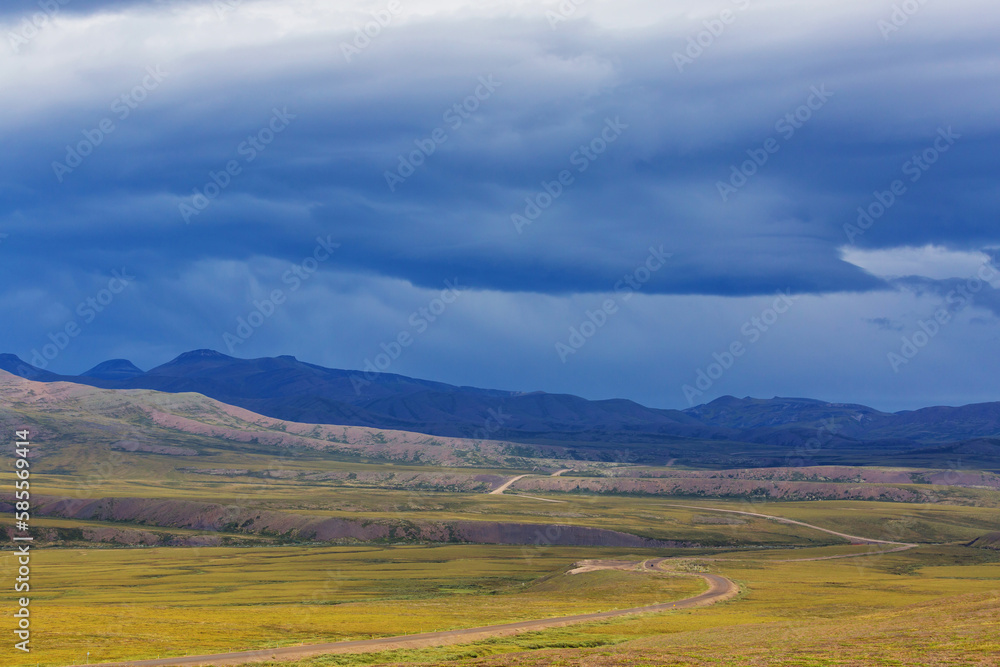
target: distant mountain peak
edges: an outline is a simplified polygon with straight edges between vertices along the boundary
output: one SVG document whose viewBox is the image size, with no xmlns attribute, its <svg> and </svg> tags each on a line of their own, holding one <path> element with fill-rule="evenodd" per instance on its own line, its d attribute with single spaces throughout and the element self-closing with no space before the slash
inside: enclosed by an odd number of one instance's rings
<svg viewBox="0 0 1000 667">
<path fill-rule="evenodd" d="M 13 354 L 0 354 L 0 369 L 30 380 L 45 382 L 70 382 L 110 389 L 143 389 L 175 393 L 197 393 L 277 419 L 314 424 L 331 424 L 401 430 L 436 436 L 501 439 L 513 442 L 636 443 L 635 447 L 653 446 L 657 456 L 667 457 L 667 447 L 682 441 L 755 443 L 778 447 L 782 453 L 823 433 L 834 433 L 839 440 L 823 441 L 824 455 L 835 456 L 836 448 L 870 441 L 879 451 L 905 443 L 951 443 L 979 438 L 1000 438 L 1000 402 L 951 408 L 937 407 L 891 414 L 860 405 L 781 396 L 770 399 L 727 396 L 681 411 L 649 408 L 627 399 L 590 400 L 566 394 L 504 391 L 457 386 L 393 374 L 331 369 L 298 360 L 291 356 L 238 359 L 207 348 L 183 353 L 170 362 L 144 373 L 124 358 L 107 361 L 79 376 L 64 376 L 33 366 Z M 35 360 L 41 367 L 49 363 Z"/>
<path fill-rule="evenodd" d="M 192 351 L 186 352 L 180 355 L 168 363 L 172 364 L 199 361 L 214 360 L 225 361 L 236 360 L 235 358 L 210 349 L 198 349 Z"/>
<path fill-rule="evenodd" d="M 729 395 L 725 395 L 717 398 L 710 402 L 708 405 L 729 405 L 740 404 L 744 402 L 754 400 L 750 397 L 746 397 L 742 399 Z"/>
<path fill-rule="evenodd" d="M 50 381 L 56 377 L 56 375 L 38 368 L 29 364 L 16 355 L 8 353 L 4 353 L 0 355 L 0 369 L 29 380 L 35 380 Z"/>
<path fill-rule="evenodd" d="M 104 362 L 81 374 L 81 376 L 100 379 L 121 380 L 143 375 L 144 371 L 141 370 L 130 361 L 125 359 L 113 359 Z"/>
</svg>

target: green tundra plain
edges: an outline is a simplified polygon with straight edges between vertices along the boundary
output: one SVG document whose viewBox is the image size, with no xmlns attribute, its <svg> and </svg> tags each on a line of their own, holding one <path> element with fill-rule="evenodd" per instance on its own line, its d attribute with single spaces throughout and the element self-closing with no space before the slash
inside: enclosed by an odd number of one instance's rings
<svg viewBox="0 0 1000 667">
<path fill-rule="evenodd" d="M 373 454 L 363 443 L 354 450 L 268 446 L 241 422 L 221 435 L 210 432 L 230 418 L 184 397 L 187 422 L 179 426 L 154 425 L 127 401 L 58 413 L 22 406 L 16 417 L 0 411 L 7 426 L 22 418 L 36 431 L 38 456 L 32 459 L 32 653 L 0 647 L 0 665 L 51 667 L 261 649 L 477 627 L 682 600 L 707 589 L 696 573 L 720 574 L 739 585 L 739 596 L 710 606 L 639 615 L 470 642 L 408 650 L 326 655 L 284 663 L 298 666 L 399 664 L 404 665 L 993 665 L 1000 650 L 1000 488 L 993 468 L 962 468 L 951 483 L 929 483 L 948 471 L 914 468 L 725 470 L 564 459 L 495 459 L 488 465 L 433 462 L 439 443 L 418 441 L 409 454 Z M 461 524 L 509 526 L 583 527 L 660 541 L 657 547 L 559 545 L 542 538 L 513 543 L 475 543 L 441 531 L 436 539 L 414 538 L 407 528 Z M 303 519 L 400 528 L 376 539 L 321 539 L 297 526 Z M 696 479 L 688 494 L 641 486 L 624 493 L 621 480 Z M 641 563 L 666 557 L 663 572 L 638 567 L 569 573 L 584 561 Z M 0 550 L 0 571 L 9 582 L 17 570 L 16 555 Z M 123 436 L 136 433 L 171 450 L 122 445 Z M 394 435 L 368 436 L 384 447 L 394 446 Z M 7 586 L 1 596 L 10 609 L 18 596 Z M 0 476 L 3 489 L 14 488 L 9 470 Z M 873 544 L 817 529 L 891 543 Z M 749 477 L 751 492 L 731 482 Z M 502 493 L 490 493 L 518 476 Z"/>
</svg>

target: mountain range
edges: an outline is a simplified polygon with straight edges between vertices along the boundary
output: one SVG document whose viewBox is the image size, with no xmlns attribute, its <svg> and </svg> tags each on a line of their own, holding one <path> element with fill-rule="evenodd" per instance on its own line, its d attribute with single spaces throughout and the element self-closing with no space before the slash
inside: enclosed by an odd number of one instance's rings
<svg viewBox="0 0 1000 667">
<path fill-rule="evenodd" d="M 193 392 L 270 417 L 294 422 L 392 429 L 441 436 L 545 444 L 571 444 L 599 458 L 614 458 L 615 447 L 627 447 L 632 457 L 646 462 L 667 458 L 698 443 L 715 443 L 707 449 L 729 457 L 754 445 L 782 448 L 800 459 L 809 459 L 815 450 L 848 451 L 874 449 L 887 454 L 922 451 L 944 451 L 958 443 L 978 456 L 994 457 L 1000 442 L 1000 402 L 886 413 L 862 405 L 825 402 L 802 398 L 742 399 L 728 396 L 685 410 L 649 408 L 625 399 L 591 401 L 572 395 L 462 387 L 393 374 L 329 369 L 287 356 L 242 360 L 210 350 L 195 350 L 145 372 L 126 360 L 108 360 L 78 376 L 63 376 L 29 365 L 13 354 L 0 354 L 0 369 L 39 382 L 68 382 L 108 389 L 144 389 L 170 393 Z"/>
</svg>

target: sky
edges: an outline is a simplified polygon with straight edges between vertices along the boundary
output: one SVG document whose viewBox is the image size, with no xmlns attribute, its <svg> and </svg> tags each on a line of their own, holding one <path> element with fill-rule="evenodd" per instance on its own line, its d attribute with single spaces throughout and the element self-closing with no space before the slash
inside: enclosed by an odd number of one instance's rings
<svg viewBox="0 0 1000 667">
<path fill-rule="evenodd" d="M 655 407 L 684 408 L 724 395 L 809 397 L 894 410 L 1000 400 L 1000 268 L 1000 188 L 1000 7 L 984 0 L 813 0 L 462 2 L 455 0 L 190 0 L 186 1 L 14 0 L 0 5 L 0 280 L 0 349 L 59 373 L 77 374 L 109 358 L 127 358 L 146 370 L 191 349 L 208 348 L 245 358 L 287 354 L 326 367 L 379 370 L 462 385 L 631 399 Z"/>
</svg>

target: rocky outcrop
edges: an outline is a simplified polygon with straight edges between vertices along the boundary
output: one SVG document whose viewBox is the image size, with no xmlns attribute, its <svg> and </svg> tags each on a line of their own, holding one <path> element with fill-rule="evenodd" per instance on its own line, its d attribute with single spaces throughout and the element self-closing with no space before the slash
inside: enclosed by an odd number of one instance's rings
<svg viewBox="0 0 1000 667">
<path fill-rule="evenodd" d="M 1000 532 L 994 532 L 982 536 L 970 542 L 967 546 L 978 548 L 983 548 L 987 549 L 1000 550 Z"/>
</svg>

